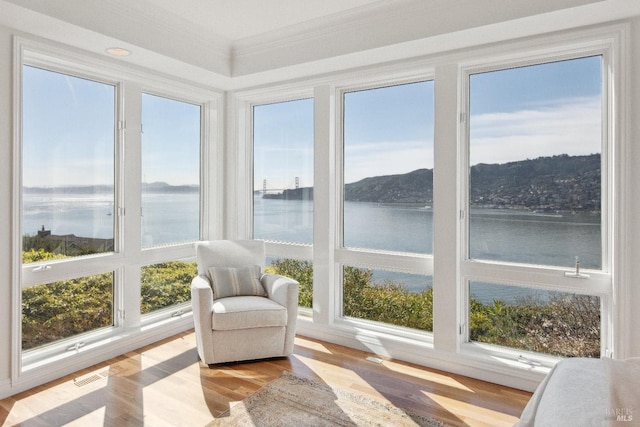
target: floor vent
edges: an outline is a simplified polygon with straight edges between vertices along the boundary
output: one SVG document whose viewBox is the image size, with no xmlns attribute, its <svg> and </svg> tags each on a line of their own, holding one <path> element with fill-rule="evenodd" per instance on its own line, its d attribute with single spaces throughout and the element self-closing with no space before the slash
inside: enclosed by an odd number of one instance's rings
<svg viewBox="0 0 640 427">
<path fill-rule="evenodd" d="M 109 374 L 107 370 L 102 372 L 89 374 L 83 377 L 78 378 L 74 379 L 74 384 L 79 387 L 82 387 L 91 383 L 107 378 Z"/>
</svg>

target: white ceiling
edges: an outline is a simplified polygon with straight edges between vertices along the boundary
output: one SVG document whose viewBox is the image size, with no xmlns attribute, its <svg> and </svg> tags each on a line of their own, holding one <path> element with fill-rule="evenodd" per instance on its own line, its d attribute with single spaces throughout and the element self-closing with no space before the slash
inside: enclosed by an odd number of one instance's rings
<svg viewBox="0 0 640 427">
<path fill-rule="evenodd" d="M 387 3 L 391 0 L 215 0 L 135 0 L 142 4 L 148 3 L 163 9 L 171 15 L 178 16 L 199 26 L 206 28 L 224 38 L 233 41 L 266 33 L 276 30 L 326 17 L 344 12 L 352 12 L 375 3 Z"/>
<path fill-rule="evenodd" d="M 104 56 L 106 48 L 116 46 L 130 49 L 134 54 L 117 60 L 176 76 L 188 76 L 188 80 L 222 88 L 237 88 L 314 75 L 460 49 L 620 19 L 640 15 L 640 0 L 0 0 L 0 24 L 17 31 Z"/>
</svg>

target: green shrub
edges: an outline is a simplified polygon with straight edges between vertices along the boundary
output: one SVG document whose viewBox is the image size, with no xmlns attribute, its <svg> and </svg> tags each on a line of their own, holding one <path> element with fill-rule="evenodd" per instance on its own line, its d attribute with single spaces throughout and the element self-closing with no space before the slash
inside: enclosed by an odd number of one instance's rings
<svg viewBox="0 0 640 427">
<path fill-rule="evenodd" d="M 521 299 L 512 305 L 498 299 L 486 305 L 474 298 L 470 298 L 470 340 L 566 357 L 600 357 L 600 303 L 598 297 L 582 295 L 552 296 L 544 301 L 527 298 Z M 22 290 L 22 344 L 24 350 L 36 347 L 85 332 L 113 325 L 113 273 L 106 273 L 81 278 L 28 287 Z M 346 266 L 343 270 L 343 311 L 345 316 L 371 320 L 420 330 L 433 331 L 433 289 L 412 293 L 393 281 L 374 285 L 372 270 Z M 197 273 L 196 262 L 172 261 L 144 267 L 141 274 L 141 313 L 147 313 L 190 300 L 190 282 Z M 299 306 L 312 308 L 313 291 L 313 266 L 311 262 L 291 259 L 278 259 L 266 271 L 290 277 L 300 282 Z M 23 252 L 23 262 L 34 262 L 65 257 L 34 248 Z"/>
<path fill-rule="evenodd" d="M 31 286 L 22 290 L 22 349 L 27 350 L 114 324 L 113 311 L 113 273 L 106 273 L 81 278 Z M 196 262 L 185 262 L 175 261 L 152 265 L 142 269 L 141 286 L 141 310 L 143 314 L 190 300 L 190 284 L 193 277 L 197 275 Z M 23 263 L 65 258 L 65 256 L 53 254 L 42 249 L 23 251 Z"/>
<path fill-rule="evenodd" d="M 47 260 L 58 259 L 66 258 L 66 256 L 52 253 L 48 252 L 43 249 L 36 249 L 32 248 L 22 252 L 22 263 L 24 264 L 38 262 Z"/>
<path fill-rule="evenodd" d="M 347 266 L 343 268 L 344 315 L 346 316 L 377 321 L 410 328 L 428 331 L 433 331 L 433 293 L 431 288 L 420 292 L 411 292 L 405 289 L 402 285 L 387 281 L 382 284 L 373 284 L 371 270 Z"/>
<path fill-rule="evenodd" d="M 196 262 L 172 261 L 153 265 L 142 268 L 141 275 L 141 313 L 146 314 L 156 310 L 185 302 L 190 301 L 191 297 L 190 285 L 192 280 L 197 274 L 197 266 Z"/>
<path fill-rule="evenodd" d="M 496 300 L 491 304 L 483 304 L 472 298 L 470 316 L 470 340 L 477 341 L 565 357 L 600 357 L 600 304 L 597 296 L 567 294 L 560 296 L 553 296 L 544 301 L 531 298 L 521 298 L 514 304 L 507 304 L 500 300 Z"/>
<path fill-rule="evenodd" d="M 22 294 L 22 349 L 26 350 L 86 332 L 113 325 L 113 274 L 106 273 L 80 278 L 33 286 L 23 289 Z"/>
<path fill-rule="evenodd" d="M 313 266 L 311 262 L 307 261 L 292 259 L 277 259 L 272 262 L 271 266 L 266 268 L 267 272 L 292 278 L 300 283 L 299 292 L 299 306 L 308 308 L 312 308 L 313 292 Z"/>
</svg>

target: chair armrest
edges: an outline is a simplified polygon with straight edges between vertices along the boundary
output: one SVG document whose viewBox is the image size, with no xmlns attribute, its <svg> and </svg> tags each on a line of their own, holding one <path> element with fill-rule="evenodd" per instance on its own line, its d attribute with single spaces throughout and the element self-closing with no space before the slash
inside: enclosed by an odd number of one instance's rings
<svg viewBox="0 0 640 427">
<path fill-rule="evenodd" d="M 191 286 L 191 299 L 195 333 L 197 341 L 201 344 L 198 348 L 200 359 L 207 363 L 207 355 L 212 353 L 213 344 L 211 339 L 212 323 L 213 297 L 213 292 L 208 279 L 206 276 L 197 276 L 192 279 Z"/>
<path fill-rule="evenodd" d="M 211 285 L 209 279 L 205 276 L 197 276 L 192 279 L 191 285 L 192 301 L 196 306 L 196 300 L 198 306 L 203 305 L 212 308 L 213 304 L 213 293 Z"/>
<path fill-rule="evenodd" d="M 269 298 L 287 308 L 287 325 L 282 355 L 290 355 L 293 351 L 295 338 L 298 308 L 298 304 L 299 282 L 284 276 L 272 274 L 263 274 L 261 281 L 267 292 Z"/>
<path fill-rule="evenodd" d="M 261 281 L 267 293 L 269 298 L 288 308 L 297 307 L 298 303 L 299 282 L 284 276 L 273 274 L 263 274 Z"/>
</svg>

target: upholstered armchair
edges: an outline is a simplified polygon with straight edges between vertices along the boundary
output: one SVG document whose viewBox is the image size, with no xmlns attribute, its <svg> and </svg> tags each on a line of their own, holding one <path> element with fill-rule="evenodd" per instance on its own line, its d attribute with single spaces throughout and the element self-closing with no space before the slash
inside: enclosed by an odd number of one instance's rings
<svg viewBox="0 0 640 427">
<path fill-rule="evenodd" d="M 193 312 L 198 355 L 202 361 L 208 365 L 229 362 L 287 356 L 293 352 L 297 315 L 299 283 L 289 278 L 272 274 L 262 274 L 265 258 L 265 245 L 263 241 L 249 240 L 221 240 L 196 243 L 198 276 L 193 279 L 191 287 Z"/>
</svg>

